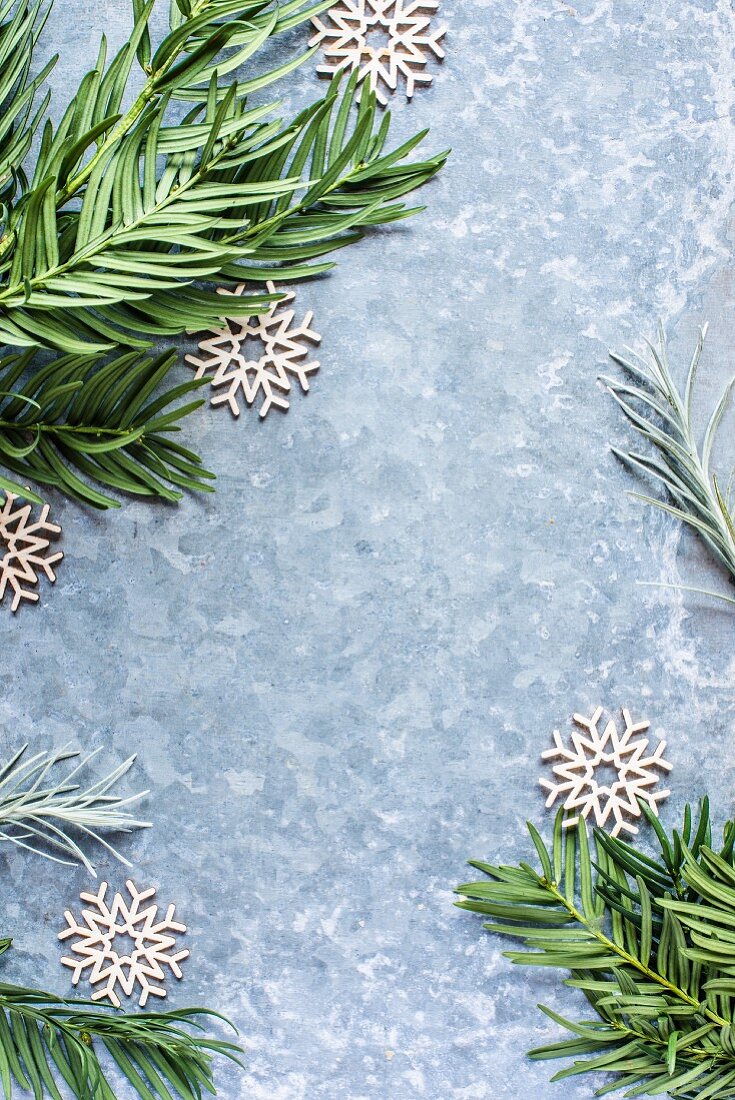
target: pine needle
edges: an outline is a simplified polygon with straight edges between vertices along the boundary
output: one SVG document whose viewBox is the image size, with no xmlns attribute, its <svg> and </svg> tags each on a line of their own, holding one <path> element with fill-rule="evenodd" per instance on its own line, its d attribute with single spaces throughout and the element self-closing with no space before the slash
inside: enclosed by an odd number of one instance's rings
<svg viewBox="0 0 735 1100">
<path fill-rule="evenodd" d="M 127 1094 L 146 1100 L 201 1100 L 203 1093 L 215 1094 L 212 1070 L 213 1056 L 225 1057 L 239 1065 L 240 1046 L 210 1037 L 202 1028 L 209 1018 L 226 1022 L 219 1014 L 195 1007 L 158 1013 L 127 1013 L 103 1010 L 84 1001 L 63 999 L 43 991 L 0 983 L 0 1079 L 6 1100 L 16 1091 L 32 1091 L 37 1100 L 47 1096 L 60 1100 L 63 1085 L 79 1100 L 114 1100 L 122 1095 L 113 1091 L 108 1072 L 112 1065 L 127 1083 Z M 0 954 L 8 950 L 12 942 L 0 940 Z M 107 1067 L 99 1058 L 106 1053 Z"/>
<path fill-rule="evenodd" d="M 724 595 L 713 590 L 704 589 L 696 586 L 681 585 L 667 582 L 645 581 L 636 581 L 637 584 L 642 587 L 649 587 L 666 588 L 678 591 L 688 592 L 704 596 L 735 605 L 735 598 Z"/>
</svg>

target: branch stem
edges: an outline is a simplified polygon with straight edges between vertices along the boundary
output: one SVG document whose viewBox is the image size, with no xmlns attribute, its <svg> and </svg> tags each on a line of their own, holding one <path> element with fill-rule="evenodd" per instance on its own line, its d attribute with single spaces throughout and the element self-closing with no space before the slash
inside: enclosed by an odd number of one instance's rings
<svg viewBox="0 0 735 1100">
<path fill-rule="evenodd" d="M 39 433 L 56 434 L 61 433 L 94 435 L 98 436 L 125 437 L 131 434 L 131 429 L 118 429 L 90 426 L 63 424 L 53 424 L 45 422 L 21 423 L 0 419 L 0 431 L 18 430 L 30 433 Z"/>
<path fill-rule="evenodd" d="M 597 939 L 599 943 L 615 954 L 629 966 L 642 974 L 678 999 L 696 1009 L 713 1022 L 722 1027 L 729 1027 L 731 1023 L 699 1002 L 698 1000 L 632 955 L 621 946 L 607 936 L 587 918 L 559 889 L 557 884 L 539 876 L 539 882 L 555 900 L 565 908 L 573 919 Z"/>
</svg>

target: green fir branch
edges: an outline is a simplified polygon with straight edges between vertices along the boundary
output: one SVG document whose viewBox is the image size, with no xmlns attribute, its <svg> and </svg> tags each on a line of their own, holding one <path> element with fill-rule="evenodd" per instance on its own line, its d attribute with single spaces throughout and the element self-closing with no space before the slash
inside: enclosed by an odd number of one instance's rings
<svg viewBox="0 0 735 1100">
<path fill-rule="evenodd" d="M 114 1067 L 130 1087 L 130 1094 L 145 1100 L 200 1100 L 204 1092 L 216 1094 L 213 1078 L 213 1057 L 223 1057 L 239 1064 L 240 1046 L 211 1037 L 203 1029 L 207 1019 L 224 1019 L 216 1013 L 194 1007 L 165 1012 L 128 1014 L 91 1006 L 89 1002 L 63 999 L 42 991 L 0 983 L 0 1079 L 5 1099 L 10 1100 L 17 1090 L 32 1092 L 36 1100 L 46 1097 L 61 1100 L 64 1087 L 79 1100 L 116 1100 L 109 1068 Z M 8 950 L 12 941 L 0 941 L 0 954 Z"/>
<path fill-rule="evenodd" d="M 29 481 L 55 487 L 78 501 L 100 508 L 118 506 L 118 500 L 94 486 L 139 496 L 178 501 L 184 489 L 210 490 L 213 475 L 202 466 L 200 457 L 171 438 L 180 432 L 182 419 L 204 403 L 200 398 L 181 402 L 202 384 L 192 378 L 167 389 L 163 387 L 177 360 L 175 352 L 153 357 L 134 350 L 106 360 L 101 356 L 60 355 L 35 372 L 28 370 L 34 351 L 8 357 L 0 366 L 0 463 L 20 481 L 0 477 L 0 487 L 38 500 L 26 487 Z"/>
<path fill-rule="evenodd" d="M 718 429 L 727 406 L 733 381 L 726 386 L 708 422 L 700 448 L 693 420 L 692 406 L 696 376 L 706 334 L 706 326 L 701 330 L 682 393 L 675 382 L 669 366 L 665 333 L 660 324 L 658 347 L 647 341 L 649 356 L 643 359 L 629 348 L 625 357 L 611 351 L 611 357 L 633 381 L 605 377 L 601 379 L 631 424 L 653 449 L 653 454 L 612 448 L 614 454 L 636 471 L 661 483 L 669 496 L 669 501 L 641 493 L 631 493 L 636 499 L 659 508 L 694 529 L 715 557 L 735 581 L 735 519 L 729 483 L 724 493 L 712 468 L 712 455 Z M 730 596 L 718 596 L 728 602 L 735 602 Z M 690 591 L 703 591 L 696 588 L 686 588 Z"/>
<path fill-rule="evenodd" d="M 713 849 L 708 801 L 703 799 L 697 820 L 687 806 L 682 829 L 669 837 L 647 805 L 640 807 L 654 828 L 659 850 L 654 858 L 596 828 L 594 854 L 590 851 L 585 823 L 566 829 L 563 810 L 556 817 L 551 845 L 546 845 L 533 825 L 528 826 L 540 864 L 538 871 L 523 862 L 518 867 L 471 862 L 487 878 L 458 887 L 459 907 L 491 917 L 487 930 L 521 940 L 525 950 L 505 952 L 513 963 L 563 969 L 571 974 L 564 984 L 582 990 L 594 1013 L 594 1019 L 569 1020 L 542 1006 L 544 1013 L 573 1036 L 529 1052 L 532 1059 L 572 1059 L 551 1079 L 557 1081 L 598 1070 L 613 1076 L 595 1095 L 623 1088 L 625 1097 L 666 1094 L 684 1100 L 724 1100 L 735 1095 L 735 821 L 726 823 L 721 847 Z"/>
<path fill-rule="evenodd" d="M 13 477 L 0 482 L 6 489 L 23 490 L 24 480 L 53 486 L 83 502 L 103 508 L 113 502 L 106 489 L 177 499 L 181 489 L 204 488 L 208 477 L 197 456 L 174 445 L 168 435 L 193 405 L 186 404 L 161 427 L 160 414 L 138 400 L 152 371 L 164 387 L 175 358 L 150 359 L 144 354 L 152 343 L 221 323 L 224 303 L 214 284 L 230 281 L 294 280 L 321 273 L 333 265 L 324 256 L 360 239 L 366 229 L 404 219 L 419 210 L 402 200 L 440 171 L 447 154 L 411 159 L 425 132 L 389 147 L 390 115 L 377 116 L 375 97 L 365 84 L 358 94 L 356 76 L 333 81 L 326 95 L 289 122 L 278 118 L 276 104 L 251 104 L 251 95 L 286 77 L 309 53 L 261 73 L 250 68 L 271 37 L 291 30 L 326 5 L 270 0 L 171 0 L 168 34 L 156 45 L 149 24 L 156 0 L 133 0 L 134 25 L 129 40 L 109 62 L 104 39 L 94 68 L 83 78 L 57 127 L 45 121 L 30 183 L 23 174 L 22 161 L 46 108 L 31 115 L 31 106 L 45 76 L 28 83 L 27 71 L 47 9 L 27 0 L 0 0 L 0 59 L 4 42 L 15 60 L 0 89 L 16 124 L 0 154 L 11 162 L 12 196 L 0 213 L 0 345 L 28 351 L 1 358 L 0 462 Z M 107 357 L 132 379 L 124 395 L 115 385 L 115 414 L 98 396 L 109 378 Z M 26 400 L 42 402 L 34 387 L 40 377 L 53 401 L 42 417 Z M 273 297 L 257 289 L 244 300 L 251 313 L 266 308 Z M 185 395 L 183 388 L 169 387 L 169 403 Z M 134 419 L 137 437 L 125 437 Z M 57 356 L 50 366 L 41 352 Z"/>
</svg>

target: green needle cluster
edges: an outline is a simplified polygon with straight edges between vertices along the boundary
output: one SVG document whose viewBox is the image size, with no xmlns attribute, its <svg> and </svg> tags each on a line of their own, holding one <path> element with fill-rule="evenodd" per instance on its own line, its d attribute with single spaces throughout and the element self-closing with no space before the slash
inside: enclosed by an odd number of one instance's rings
<svg viewBox="0 0 735 1100">
<path fill-rule="evenodd" d="M 640 807 L 655 831 L 657 850 L 653 856 L 596 828 L 592 852 L 585 824 L 565 830 L 563 811 L 556 818 L 551 844 L 548 848 L 533 825 L 528 826 L 540 863 L 538 871 L 526 863 L 510 867 L 471 862 L 487 878 L 458 887 L 459 907 L 491 917 L 487 930 L 520 939 L 527 950 L 506 953 L 515 964 L 558 968 L 570 972 L 565 984 L 583 992 L 592 1010 L 592 1018 L 571 1021 L 542 1006 L 542 1011 L 573 1036 L 530 1052 L 532 1059 L 573 1059 L 553 1081 L 597 1071 L 612 1075 L 612 1081 L 597 1091 L 598 1096 L 623 1088 L 625 1097 L 668 1095 L 684 1100 L 724 1100 L 735 1096 L 735 820 L 725 824 L 722 845 L 714 849 L 708 803 L 704 798 L 696 820 L 687 805 L 682 829 L 669 837 L 648 806 Z"/>
<path fill-rule="evenodd" d="M 12 1097 L 14 1085 L 40 1099 L 62 1100 L 64 1086 L 79 1100 L 115 1100 L 120 1097 L 98 1057 L 104 1051 L 126 1082 L 126 1094 L 146 1100 L 200 1100 L 204 1093 L 216 1094 L 212 1076 L 212 1055 L 223 1056 L 237 1062 L 240 1048 L 229 1042 L 209 1038 L 202 1029 L 204 1019 L 217 1015 L 195 1008 L 156 1013 L 127 1014 L 93 1008 L 87 1002 L 62 999 L 41 991 L 0 983 L 0 1079 L 6 1099 Z M 11 940 L 0 941 L 0 954 L 11 946 Z"/>
</svg>

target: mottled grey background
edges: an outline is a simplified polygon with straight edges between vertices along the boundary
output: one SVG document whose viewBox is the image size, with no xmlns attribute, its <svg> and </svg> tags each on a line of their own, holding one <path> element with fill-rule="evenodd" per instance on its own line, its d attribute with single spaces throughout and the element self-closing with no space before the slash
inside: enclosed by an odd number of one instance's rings
<svg viewBox="0 0 735 1100">
<path fill-rule="evenodd" d="M 719 816 L 733 811 L 733 611 L 700 597 L 635 586 L 640 578 L 728 589 L 726 580 L 677 526 L 625 497 L 633 482 L 608 453 L 608 441 L 631 438 L 596 380 L 610 343 L 634 341 L 663 315 L 681 371 L 703 318 L 713 322 L 699 383 L 702 416 L 733 369 L 734 274 L 732 244 L 735 13 L 727 0 L 588 0 L 446 0 L 448 56 L 432 87 L 396 109 L 397 134 L 430 125 L 432 147 L 454 146 L 450 167 L 424 194 L 426 214 L 342 254 L 337 272 L 300 290 L 299 304 L 315 311 L 323 366 L 308 397 L 265 421 L 204 410 L 189 422 L 188 435 L 219 475 L 217 496 L 187 498 L 178 509 L 129 502 L 117 513 L 92 516 L 54 498 L 66 555 L 55 589 L 44 584 L 41 607 L 0 615 L 5 657 L 1 709 L 2 747 L 103 744 L 108 763 L 135 749 L 154 828 L 123 843 L 140 885 L 157 884 L 190 924 L 192 956 L 173 1002 L 211 1004 L 232 1016 L 248 1049 L 246 1074 L 219 1072 L 222 1097 L 262 1100 L 413 1098 L 444 1100 L 591 1096 L 591 1081 L 546 1089 L 551 1067 L 527 1062 L 524 1051 L 558 1033 L 534 1010 L 537 1000 L 571 1011 L 576 1002 L 553 975 L 514 971 L 475 918 L 452 908 L 452 887 L 466 876 L 466 857 L 519 859 L 528 853 L 523 820 L 549 825 L 538 787 L 539 753 L 572 710 L 626 705 L 669 738 L 673 793 L 663 817 L 673 824 L 685 799 L 709 789 Z M 0 926 L 16 940 L 2 976 L 68 991 L 55 934 L 86 876 L 7 852 Z M 130 21 L 123 0 L 62 0 L 49 26 L 44 49 L 63 53 L 54 79 L 58 108 L 69 81 L 92 63 L 101 29 L 120 42 Z M 310 65 L 288 85 L 300 102 L 321 88 Z M 124 871 L 101 860 L 102 869 L 121 885 Z"/>
</svg>

